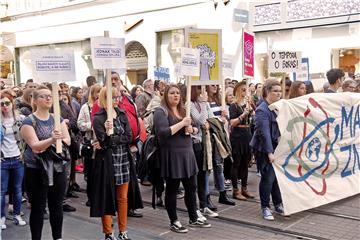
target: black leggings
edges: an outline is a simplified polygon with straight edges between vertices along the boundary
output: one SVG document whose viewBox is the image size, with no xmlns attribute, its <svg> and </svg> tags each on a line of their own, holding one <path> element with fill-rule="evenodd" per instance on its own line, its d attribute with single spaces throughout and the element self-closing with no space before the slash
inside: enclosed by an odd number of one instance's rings
<svg viewBox="0 0 360 240">
<path fill-rule="evenodd" d="M 244 189 L 245 188 L 247 187 L 248 173 L 248 165 L 251 160 L 252 156 L 250 152 L 249 153 L 241 154 L 233 154 L 233 160 L 231 172 L 232 178 L 232 185 L 234 189 L 238 189 L 238 185 L 237 180 L 238 182 L 238 176 L 241 180 L 241 185 Z"/>
<path fill-rule="evenodd" d="M 41 169 L 26 168 L 25 172 L 26 184 L 26 190 L 30 200 L 31 204 L 30 221 L 30 225 L 31 235 L 33 240 L 40 240 L 42 235 L 43 221 L 44 213 L 47 201 L 48 205 L 50 214 L 50 223 L 52 231 L 52 235 L 53 239 L 62 239 L 62 234 L 63 212 L 62 205 L 65 191 L 66 181 L 65 172 L 58 173 L 54 171 L 54 186 L 49 186 L 45 185 L 41 173 Z"/>
<path fill-rule="evenodd" d="M 190 220 L 195 221 L 197 220 L 196 205 L 196 175 L 189 178 L 175 179 L 166 178 L 165 202 L 165 206 L 171 223 L 172 223 L 178 220 L 176 209 L 177 205 L 177 192 L 181 181 L 184 187 L 185 191 L 185 204 L 187 208 Z"/>
</svg>

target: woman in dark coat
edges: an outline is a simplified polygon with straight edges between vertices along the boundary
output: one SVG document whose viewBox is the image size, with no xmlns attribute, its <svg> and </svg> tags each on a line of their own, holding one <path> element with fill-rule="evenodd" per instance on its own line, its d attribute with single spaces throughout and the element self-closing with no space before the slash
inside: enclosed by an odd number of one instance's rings
<svg viewBox="0 0 360 240">
<path fill-rule="evenodd" d="M 100 92 L 99 102 L 101 109 L 94 115 L 93 126 L 95 134 L 100 144 L 101 149 L 97 149 L 95 153 L 95 160 L 93 165 L 91 181 L 90 197 L 90 217 L 102 217 L 103 231 L 105 235 L 105 240 L 111 240 L 116 239 L 112 232 L 112 217 L 117 212 L 118 225 L 119 229 L 119 234 L 117 239 L 129 239 L 126 232 L 128 200 L 128 191 L 130 175 L 130 166 L 129 159 L 130 155 L 129 144 L 131 143 L 132 135 L 129 123 L 125 113 L 117 107 L 119 98 L 117 89 L 113 89 L 112 93 L 113 97 L 113 121 L 107 120 L 106 97 L 106 89 L 104 86 Z M 113 129 L 113 134 L 107 134 L 109 129 Z"/>
<path fill-rule="evenodd" d="M 181 181 L 185 189 L 185 202 L 190 219 L 189 224 L 193 227 L 210 227 L 211 225 L 198 218 L 196 211 L 196 175 L 198 171 L 196 160 L 193 150 L 190 134 L 194 133 L 198 133 L 198 129 L 191 126 L 191 118 L 185 116 L 185 110 L 183 109 L 179 86 L 173 84 L 166 86 L 161 107 L 155 110 L 154 119 L 155 135 L 158 136 L 160 159 L 160 168 L 161 176 L 166 180 L 165 203 L 166 208 L 170 221 L 170 230 L 180 233 L 185 233 L 188 231 L 180 222 L 177 217 L 176 208 L 176 195 Z"/>
<path fill-rule="evenodd" d="M 253 149 L 255 158 L 258 164 L 261 175 L 261 180 L 259 186 L 259 191 L 261 203 L 262 214 L 264 219 L 267 220 L 273 221 L 274 219 L 270 209 L 270 194 L 274 205 L 274 212 L 283 215 L 284 213 L 282 199 L 280 190 L 272 164 L 275 160 L 274 156 L 274 152 L 278 144 L 278 140 L 280 134 L 276 119 L 276 112 L 269 110 L 269 105 L 281 99 L 281 85 L 277 80 L 269 79 L 264 83 L 263 90 L 263 97 L 264 101 L 256 108 L 256 120 L 255 131 L 250 144 Z"/>
</svg>

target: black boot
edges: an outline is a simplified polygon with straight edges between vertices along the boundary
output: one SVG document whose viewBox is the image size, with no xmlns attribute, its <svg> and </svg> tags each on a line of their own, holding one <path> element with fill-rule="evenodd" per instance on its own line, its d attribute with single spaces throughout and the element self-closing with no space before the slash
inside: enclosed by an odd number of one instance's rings
<svg viewBox="0 0 360 240">
<path fill-rule="evenodd" d="M 235 205 L 235 202 L 233 201 L 227 196 L 226 191 L 222 191 L 224 192 L 220 192 L 219 201 L 219 203 L 227 205 Z"/>
<path fill-rule="evenodd" d="M 211 202 L 210 194 L 208 195 L 207 196 L 207 201 L 206 199 L 207 203 L 207 207 L 212 211 L 217 211 L 217 206 L 213 204 L 212 200 Z"/>
</svg>

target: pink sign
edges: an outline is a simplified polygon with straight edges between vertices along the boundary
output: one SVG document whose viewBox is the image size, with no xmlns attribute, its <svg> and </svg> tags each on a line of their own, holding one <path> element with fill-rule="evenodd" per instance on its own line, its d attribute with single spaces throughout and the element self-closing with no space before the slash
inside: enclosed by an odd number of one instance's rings
<svg viewBox="0 0 360 240">
<path fill-rule="evenodd" d="M 254 36 L 251 34 L 244 31 L 243 34 L 243 73 L 245 76 L 254 77 Z"/>
</svg>

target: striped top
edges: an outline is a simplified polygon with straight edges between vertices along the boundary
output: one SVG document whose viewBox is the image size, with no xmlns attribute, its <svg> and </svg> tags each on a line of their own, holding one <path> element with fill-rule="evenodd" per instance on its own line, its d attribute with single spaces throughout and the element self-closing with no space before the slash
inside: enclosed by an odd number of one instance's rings
<svg viewBox="0 0 360 240">
<path fill-rule="evenodd" d="M 210 102 L 208 103 L 210 108 L 210 109 L 214 116 L 219 117 L 221 117 L 221 113 L 222 113 L 221 109 L 221 105 L 219 105 L 215 102 Z"/>
</svg>

